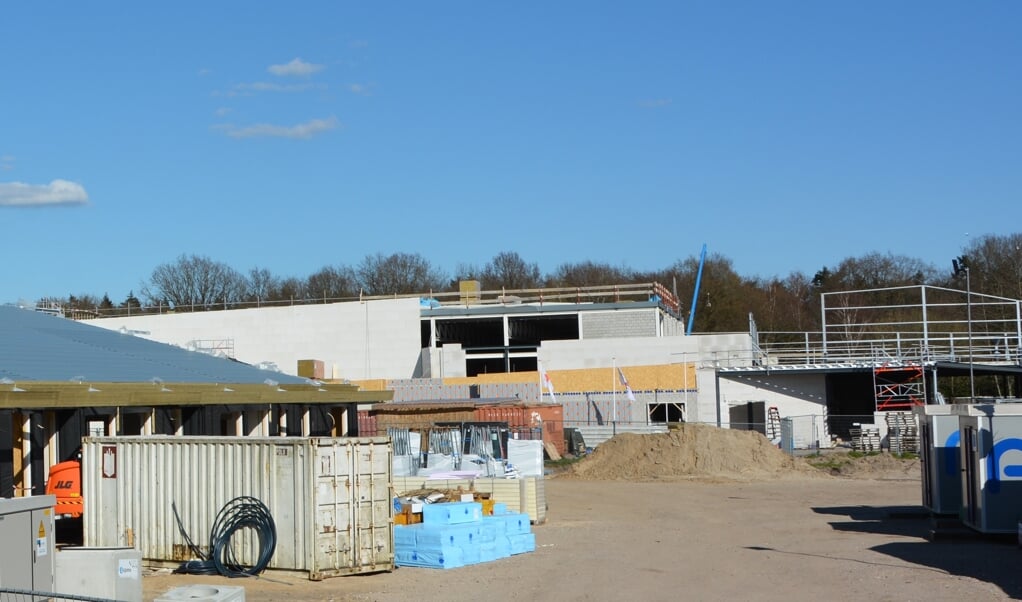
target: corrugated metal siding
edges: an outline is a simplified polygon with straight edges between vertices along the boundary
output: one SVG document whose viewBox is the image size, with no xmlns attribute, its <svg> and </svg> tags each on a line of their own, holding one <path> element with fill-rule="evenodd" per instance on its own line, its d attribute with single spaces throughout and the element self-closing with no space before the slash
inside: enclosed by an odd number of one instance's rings
<svg viewBox="0 0 1022 602">
<path fill-rule="evenodd" d="M 207 549 L 210 531 L 217 514 L 226 503 L 238 496 L 253 496 L 267 505 L 276 524 L 277 544 L 269 568 L 306 571 L 315 579 L 352 573 L 393 570 L 391 483 L 391 446 L 386 438 L 318 438 L 168 437 L 89 437 L 83 440 L 84 545 L 105 547 L 136 546 L 146 560 L 181 561 L 193 558 L 174 518 L 173 503 L 186 532 L 197 545 Z M 242 564 L 253 565 L 257 554 L 256 539 L 245 530 L 232 540 Z"/>
</svg>

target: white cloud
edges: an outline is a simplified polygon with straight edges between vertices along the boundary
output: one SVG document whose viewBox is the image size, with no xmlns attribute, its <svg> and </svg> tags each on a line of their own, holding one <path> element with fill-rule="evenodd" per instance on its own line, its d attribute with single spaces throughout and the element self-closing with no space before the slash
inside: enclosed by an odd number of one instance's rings
<svg viewBox="0 0 1022 602">
<path fill-rule="evenodd" d="M 247 126 L 224 125 L 217 128 L 223 130 L 228 136 L 235 138 L 278 137 L 296 139 L 309 139 L 316 135 L 335 129 L 340 124 L 335 116 L 324 119 L 314 119 L 307 122 L 290 126 L 285 126 L 269 124 L 255 124 Z"/>
<path fill-rule="evenodd" d="M 310 83 L 294 84 L 280 84 L 269 82 L 253 82 L 234 85 L 234 91 L 247 92 L 253 91 L 258 92 L 300 92 L 312 89 L 324 89 L 327 87 L 323 84 L 314 84 Z"/>
<path fill-rule="evenodd" d="M 14 165 L 15 157 L 11 155 L 2 155 L 0 158 L 0 171 L 8 171 L 14 169 Z"/>
<path fill-rule="evenodd" d="M 231 113 L 232 109 L 228 107 L 221 107 L 216 109 L 215 114 L 218 117 L 224 117 Z"/>
<path fill-rule="evenodd" d="M 303 62 L 300 58 L 296 58 L 286 64 L 269 66 L 267 70 L 273 75 L 282 76 L 290 76 L 307 77 L 318 71 L 322 70 L 325 66 Z"/>
<path fill-rule="evenodd" d="M 79 205 L 88 203 L 88 196 L 84 188 L 78 183 L 57 179 L 46 185 L 31 185 L 18 182 L 0 183 L 0 206 L 34 206 L 57 205 Z"/>
</svg>

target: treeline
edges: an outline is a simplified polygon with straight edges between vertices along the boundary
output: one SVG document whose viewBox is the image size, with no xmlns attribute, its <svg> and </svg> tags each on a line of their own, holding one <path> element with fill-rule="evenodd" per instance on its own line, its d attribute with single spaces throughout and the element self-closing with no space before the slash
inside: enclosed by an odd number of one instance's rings
<svg viewBox="0 0 1022 602">
<path fill-rule="evenodd" d="M 693 256 L 677 261 L 661 270 L 645 272 L 594 262 L 564 263 L 547 275 L 516 252 L 506 250 L 482 265 L 458 264 L 453 274 L 443 271 L 418 253 L 369 254 L 356 265 L 327 265 L 305 277 L 275 275 L 265 268 L 254 268 L 245 273 L 207 257 L 184 254 L 172 262 L 157 266 L 136 296 L 133 290 L 118 304 L 105 294 L 101 297 L 85 294 L 39 300 L 39 304 L 107 315 L 156 311 L 193 311 L 266 304 L 325 302 L 358 298 L 364 296 L 457 292 L 461 280 L 479 280 L 484 290 L 580 287 L 656 282 L 679 292 L 683 316 L 689 316 L 699 260 Z M 731 259 L 717 253 L 706 256 L 699 296 L 694 302 L 696 313 L 695 330 L 702 332 L 747 332 L 751 312 L 760 331 L 813 331 L 821 329 L 820 293 L 926 284 L 964 290 L 964 269 L 968 269 L 973 292 L 1022 300 L 1022 234 L 981 236 L 973 239 L 958 258 L 942 258 L 939 265 L 911 257 L 875 252 L 845 259 L 835 266 L 824 266 L 812 275 L 794 271 L 783 277 L 746 277 L 735 272 Z"/>
</svg>

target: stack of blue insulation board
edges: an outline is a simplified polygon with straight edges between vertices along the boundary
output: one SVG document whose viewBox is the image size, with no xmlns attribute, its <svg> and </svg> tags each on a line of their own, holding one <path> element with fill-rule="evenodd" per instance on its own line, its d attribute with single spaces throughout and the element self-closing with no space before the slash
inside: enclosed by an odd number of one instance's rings
<svg viewBox="0 0 1022 602">
<path fill-rule="evenodd" d="M 535 550 L 535 534 L 531 532 L 529 514 L 509 513 L 505 504 L 494 504 L 494 516 L 482 516 L 482 504 L 475 502 L 431 503 L 423 506 L 423 523 L 394 526 L 395 565 L 449 569 L 498 559 Z"/>
</svg>

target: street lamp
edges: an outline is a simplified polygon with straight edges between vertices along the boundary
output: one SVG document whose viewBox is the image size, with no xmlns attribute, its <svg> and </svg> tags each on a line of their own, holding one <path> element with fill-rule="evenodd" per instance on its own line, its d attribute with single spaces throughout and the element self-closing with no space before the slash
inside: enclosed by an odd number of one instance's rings
<svg viewBox="0 0 1022 602">
<path fill-rule="evenodd" d="M 964 272 L 966 280 L 967 294 L 967 321 L 968 335 L 969 357 L 970 400 L 970 401 L 975 402 L 975 396 L 973 354 L 972 329 L 971 316 L 971 292 L 970 273 L 967 256 L 962 256 L 952 260 L 953 269 L 956 277 Z"/>
</svg>

